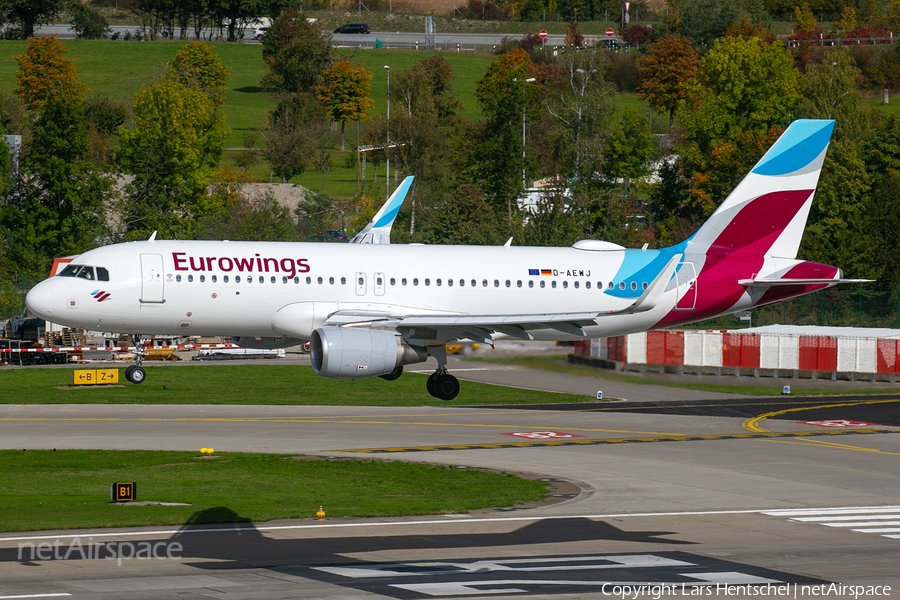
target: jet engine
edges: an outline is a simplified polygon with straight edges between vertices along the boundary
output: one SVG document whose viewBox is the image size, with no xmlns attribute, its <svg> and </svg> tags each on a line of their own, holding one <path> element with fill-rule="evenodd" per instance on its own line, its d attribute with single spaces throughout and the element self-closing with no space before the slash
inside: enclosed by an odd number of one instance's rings
<svg viewBox="0 0 900 600">
<path fill-rule="evenodd" d="M 295 346 L 302 344 L 305 340 L 289 337 L 264 337 L 242 336 L 233 336 L 230 341 L 236 345 L 246 349 L 277 349 Z"/>
<path fill-rule="evenodd" d="M 425 348 L 410 346 L 393 332 L 349 327 L 332 327 L 317 328 L 312 335 L 310 345 L 311 360 L 315 372 L 319 375 L 331 378 L 352 379 L 389 375 L 398 367 L 403 365 L 424 362 L 428 355 Z"/>
</svg>

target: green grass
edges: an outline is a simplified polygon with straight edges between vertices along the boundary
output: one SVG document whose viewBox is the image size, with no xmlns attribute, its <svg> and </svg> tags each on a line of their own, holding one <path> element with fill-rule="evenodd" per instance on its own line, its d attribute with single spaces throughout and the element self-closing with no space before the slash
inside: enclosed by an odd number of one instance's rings
<svg viewBox="0 0 900 600">
<path fill-rule="evenodd" d="M 139 385 L 123 383 L 123 387 L 79 388 L 72 389 L 73 369 L 17 369 L 4 372 L 0 381 L 0 404 L 114 403 L 171 404 L 332 405 L 361 406 L 436 406 L 459 405 L 583 402 L 589 400 L 585 396 L 524 390 L 471 382 L 462 382 L 459 396 L 450 403 L 432 398 L 425 390 L 426 375 L 406 373 L 393 383 L 374 377 L 351 381 L 329 379 L 317 376 L 309 366 L 267 365 L 178 365 L 174 366 L 146 366 L 146 382 Z M 124 382 L 124 369 L 120 369 L 120 381 Z"/>
<path fill-rule="evenodd" d="M 206 457 L 190 452 L 72 450 L 60 451 L 24 451 L 0 450 L 0 531 L 7 531 L 236 522 L 312 517 L 321 505 L 329 517 L 365 517 L 449 513 L 461 513 L 480 508 L 508 506 L 545 498 L 546 484 L 509 475 L 464 469 L 397 462 L 346 460 L 309 460 L 283 455 L 233 453 Z M 109 488 L 112 482 L 133 481 L 137 483 L 137 500 L 186 503 L 192 506 L 120 506 L 110 503 Z"/>
<path fill-rule="evenodd" d="M 520 366 L 532 369 L 544 370 L 576 376 L 590 377 L 626 383 L 686 389 L 739 395 L 760 396 L 782 396 L 782 386 L 767 386 L 731 385 L 659 381 L 649 378 L 569 363 L 564 355 L 556 356 L 521 356 L 497 358 L 474 357 L 468 360 Z M 856 388 L 804 388 L 798 379 L 799 385 L 791 384 L 791 395 L 804 396 L 876 395 L 892 393 L 889 389 L 881 388 L 864 389 Z M 735 378 L 735 382 L 746 381 L 746 378 Z"/>
<path fill-rule="evenodd" d="M 185 43 L 180 41 L 134 42 L 103 40 L 67 40 L 66 45 L 68 49 L 67 57 L 75 61 L 79 77 L 90 89 L 88 97 L 103 95 L 130 103 L 134 95 L 164 72 L 166 64 Z M 255 129 L 274 106 L 273 100 L 258 84 L 264 72 L 261 45 L 213 43 L 221 60 L 232 72 L 223 109 L 228 127 L 233 131 L 227 142 L 227 147 L 243 147 L 245 131 Z M 430 55 L 425 52 L 384 50 L 374 51 L 340 50 L 336 56 L 362 64 L 376 75 L 372 80 L 373 116 L 386 114 L 386 74 L 383 67 L 388 64 L 395 73 Z M 468 53 L 442 53 L 455 70 L 454 92 L 463 104 L 461 115 L 470 118 L 479 118 L 481 113 L 474 96 L 475 87 L 493 57 Z M 25 53 L 25 41 L 0 41 L 0 90 L 8 92 L 16 88 L 15 75 L 19 66 L 12 57 Z"/>
</svg>

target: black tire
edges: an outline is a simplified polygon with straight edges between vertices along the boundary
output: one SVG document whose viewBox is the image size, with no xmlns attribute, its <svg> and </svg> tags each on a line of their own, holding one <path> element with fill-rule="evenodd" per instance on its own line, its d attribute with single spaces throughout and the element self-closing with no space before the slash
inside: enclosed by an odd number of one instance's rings
<svg viewBox="0 0 900 600">
<path fill-rule="evenodd" d="M 402 375 L 403 371 L 403 365 L 398 365 L 390 374 L 380 375 L 379 377 L 387 381 L 393 381 L 397 379 Z"/>
<path fill-rule="evenodd" d="M 140 367 L 134 366 L 130 374 L 126 371 L 126 379 L 130 382 L 134 384 L 140 384 L 144 382 L 146 377 L 145 371 Z"/>
<path fill-rule="evenodd" d="M 426 383 L 426 388 L 429 394 L 434 397 L 437 397 L 435 391 L 435 380 L 438 374 L 434 373 L 427 378 Z"/>
<path fill-rule="evenodd" d="M 444 373 L 436 378 L 433 387 L 434 391 L 433 395 L 439 399 L 446 401 L 453 400 L 458 394 L 460 390 L 460 387 L 458 379 L 448 373 Z"/>
<path fill-rule="evenodd" d="M 136 365 L 131 365 L 127 367 L 125 371 L 124 376 L 127 381 L 131 382 L 131 378 L 133 371 L 137 368 Z"/>
</svg>

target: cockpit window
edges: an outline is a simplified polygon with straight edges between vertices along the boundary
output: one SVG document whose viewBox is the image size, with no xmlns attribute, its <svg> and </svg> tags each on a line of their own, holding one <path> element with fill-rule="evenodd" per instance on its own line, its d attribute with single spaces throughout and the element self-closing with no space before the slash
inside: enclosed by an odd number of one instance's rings
<svg viewBox="0 0 900 600">
<path fill-rule="evenodd" d="M 102 267 L 96 267 L 80 265 L 69 264 L 56 275 L 60 277 L 76 277 L 90 280 L 109 281 L 109 273 L 107 269 Z"/>
<path fill-rule="evenodd" d="M 78 271 L 81 267 L 81 265 L 77 265 L 69 264 L 63 270 L 58 273 L 58 276 L 63 277 L 75 277 Z"/>
<path fill-rule="evenodd" d="M 95 275 L 93 267 L 87 266 L 83 266 L 79 271 L 77 275 L 78 278 L 83 278 L 89 280 L 95 280 Z"/>
</svg>

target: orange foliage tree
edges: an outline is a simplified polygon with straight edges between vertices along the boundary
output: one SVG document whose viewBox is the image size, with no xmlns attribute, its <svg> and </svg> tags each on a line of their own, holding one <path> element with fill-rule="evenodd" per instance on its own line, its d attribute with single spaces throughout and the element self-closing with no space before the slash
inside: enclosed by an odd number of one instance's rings
<svg viewBox="0 0 900 600">
<path fill-rule="evenodd" d="M 64 43 L 54 36 L 39 36 L 28 39 L 26 54 L 13 57 L 20 66 L 15 78 L 19 86 L 14 92 L 22 98 L 30 109 L 40 111 L 49 99 L 82 101 L 88 88 L 78 80 L 74 61 L 63 57 L 67 50 Z"/>
</svg>

